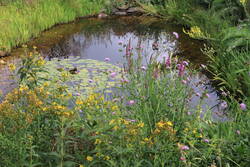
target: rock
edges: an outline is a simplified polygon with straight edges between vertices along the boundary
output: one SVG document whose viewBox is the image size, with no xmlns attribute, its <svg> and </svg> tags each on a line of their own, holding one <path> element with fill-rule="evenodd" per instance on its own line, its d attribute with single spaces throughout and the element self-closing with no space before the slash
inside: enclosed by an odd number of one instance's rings
<svg viewBox="0 0 250 167">
<path fill-rule="evenodd" d="M 8 53 L 0 50 L 0 57 L 3 57 L 8 55 Z"/>
<path fill-rule="evenodd" d="M 98 18 L 100 19 L 108 17 L 108 15 L 104 13 L 100 13 L 99 15 L 98 13 Z"/>
<path fill-rule="evenodd" d="M 144 13 L 144 10 L 142 8 L 138 7 L 132 7 L 128 9 L 127 12 L 127 13 L 131 14 L 136 13 L 134 14 Z"/>
<path fill-rule="evenodd" d="M 3 60 L 0 60 L 0 65 L 5 65 L 7 63 Z"/>
<path fill-rule="evenodd" d="M 113 14 L 120 16 L 126 16 L 127 14 L 127 12 L 123 12 L 120 11 L 116 12 Z"/>
</svg>

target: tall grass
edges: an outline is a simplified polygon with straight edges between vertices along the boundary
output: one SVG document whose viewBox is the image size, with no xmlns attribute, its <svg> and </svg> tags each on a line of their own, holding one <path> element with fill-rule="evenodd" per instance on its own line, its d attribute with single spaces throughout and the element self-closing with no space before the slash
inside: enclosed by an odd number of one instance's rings
<svg viewBox="0 0 250 167">
<path fill-rule="evenodd" d="M 1 28 L 0 37 L 0 50 L 9 51 L 11 48 L 22 44 L 31 38 L 36 36 L 42 31 L 49 28 L 54 25 L 59 23 L 63 23 L 71 21 L 78 17 L 95 14 L 102 9 L 103 5 L 103 0 L 96 0 L 92 1 L 86 0 L 76 0 L 72 1 L 68 0 L 34 0 L 30 1 L 22 0 L 18 0 L 7 4 L 4 6 L 0 6 L 0 24 Z"/>
</svg>

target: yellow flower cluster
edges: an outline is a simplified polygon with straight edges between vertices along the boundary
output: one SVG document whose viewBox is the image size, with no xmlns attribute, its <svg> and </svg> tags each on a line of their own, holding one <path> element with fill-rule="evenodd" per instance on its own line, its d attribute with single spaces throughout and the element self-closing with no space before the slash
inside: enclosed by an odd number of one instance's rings
<svg viewBox="0 0 250 167">
<path fill-rule="evenodd" d="M 240 2 L 244 7 L 246 4 L 247 0 L 240 0 Z"/>
<path fill-rule="evenodd" d="M 183 32 L 187 34 L 192 38 L 205 38 L 206 37 L 204 33 L 201 31 L 200 27 L 196 26 L 192 26 L 194 27 L 190 27 L 192 28 L 188 31 L 187 32 L 184 28 L 183 31 Z"/>
</svg>

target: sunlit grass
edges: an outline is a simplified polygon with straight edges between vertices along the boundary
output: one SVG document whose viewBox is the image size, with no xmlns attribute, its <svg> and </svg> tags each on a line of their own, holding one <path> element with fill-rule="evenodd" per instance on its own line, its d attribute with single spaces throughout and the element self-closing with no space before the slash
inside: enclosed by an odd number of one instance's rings
<svg viewBox="0 0 250 167">
<path fill-rule="evenodd" d="M 64 1 L 60 0 L 44 0 L 42 1 L 34 1 L 30 4 L 20 1 L 13 3 L 9 4 L 6 6 L 0 6 L 0 24 L 1 28 L 0 35 L 0 50 L 9 51 L 11 48 L 21 44 L 27 41 L 32 37 L 35 37 L 42 31 L 49 28 L 54 25 L 59 23 L 63 23 L 71 21 L 78 17 L 95 14 L 102 8 L 102 0 L 89 1 L 87 0 L 80 0 L 72 1 L 68 0 Z"/>
</svg>

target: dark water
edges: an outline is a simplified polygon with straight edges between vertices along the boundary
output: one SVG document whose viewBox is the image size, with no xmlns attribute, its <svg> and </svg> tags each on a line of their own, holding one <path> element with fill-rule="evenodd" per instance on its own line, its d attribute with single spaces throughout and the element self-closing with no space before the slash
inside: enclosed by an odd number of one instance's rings
<svg viewBox="0 0 250 167">
<path fill-rule="evenodd" d="M 121 17 L 117 18 L 99 19 L 93 18 L 80 20 L 73 23 L 56 26 L 50 30 L 42 33 L 38 38 L 34 39 L 27 43 L 29 49 L 36 45 L 38 51 L 49 60 L 56 58 L 62 59 L 75 57 L 83 59 L 92 59 L 100 61 L 104 61 L 105 58 L 110 58 L 110 62 L 113 64 L 122 64 L 124 61 L 123 57 L 125 50 L 123 46 L 130 42 L 135 51 L 137 51 L 144 56 L 159 55 L 160 60 L 172 53 L 173 53 L 182 59 L 188 60 L 194 68 L 198 67 L 202 64 L 206 64 L 207 60 L 200 50 L 203 45 L 201 42 L 191 39 L 185 34 L 183 32 L 181 27 L 172 24 L 165 21 L 150 17 Z M 20 60 L 20 56 L 24 54 L 24 48 L 19 48 L 12 51 L 11 56 L 2 59 L 6 64 L 0 64 L 0 89 L 5 94 L 11 90 L 16 85 L 11 85 L 13 79 L 9 77 L 8 64 L 13 63 L 17 64 Z M 218 104 L 218 97 L 210 85 L 208 80 L 205 75 L 201 74 L 192 77 L 193 82 L 200 82 L 203 84 L 195 85 L 193 86 L 196 92 L 200 93 L 205 90 L 210 91 L 210 98 L 207 99 L 206 102 L 210 108 Z M 199 102 L 199 97 L 192 97 L 192 104 L 195 105 Z M 177 39 L 173 32 L 177 32 L 179 34 L 179 38 Z"/>
</svg>

